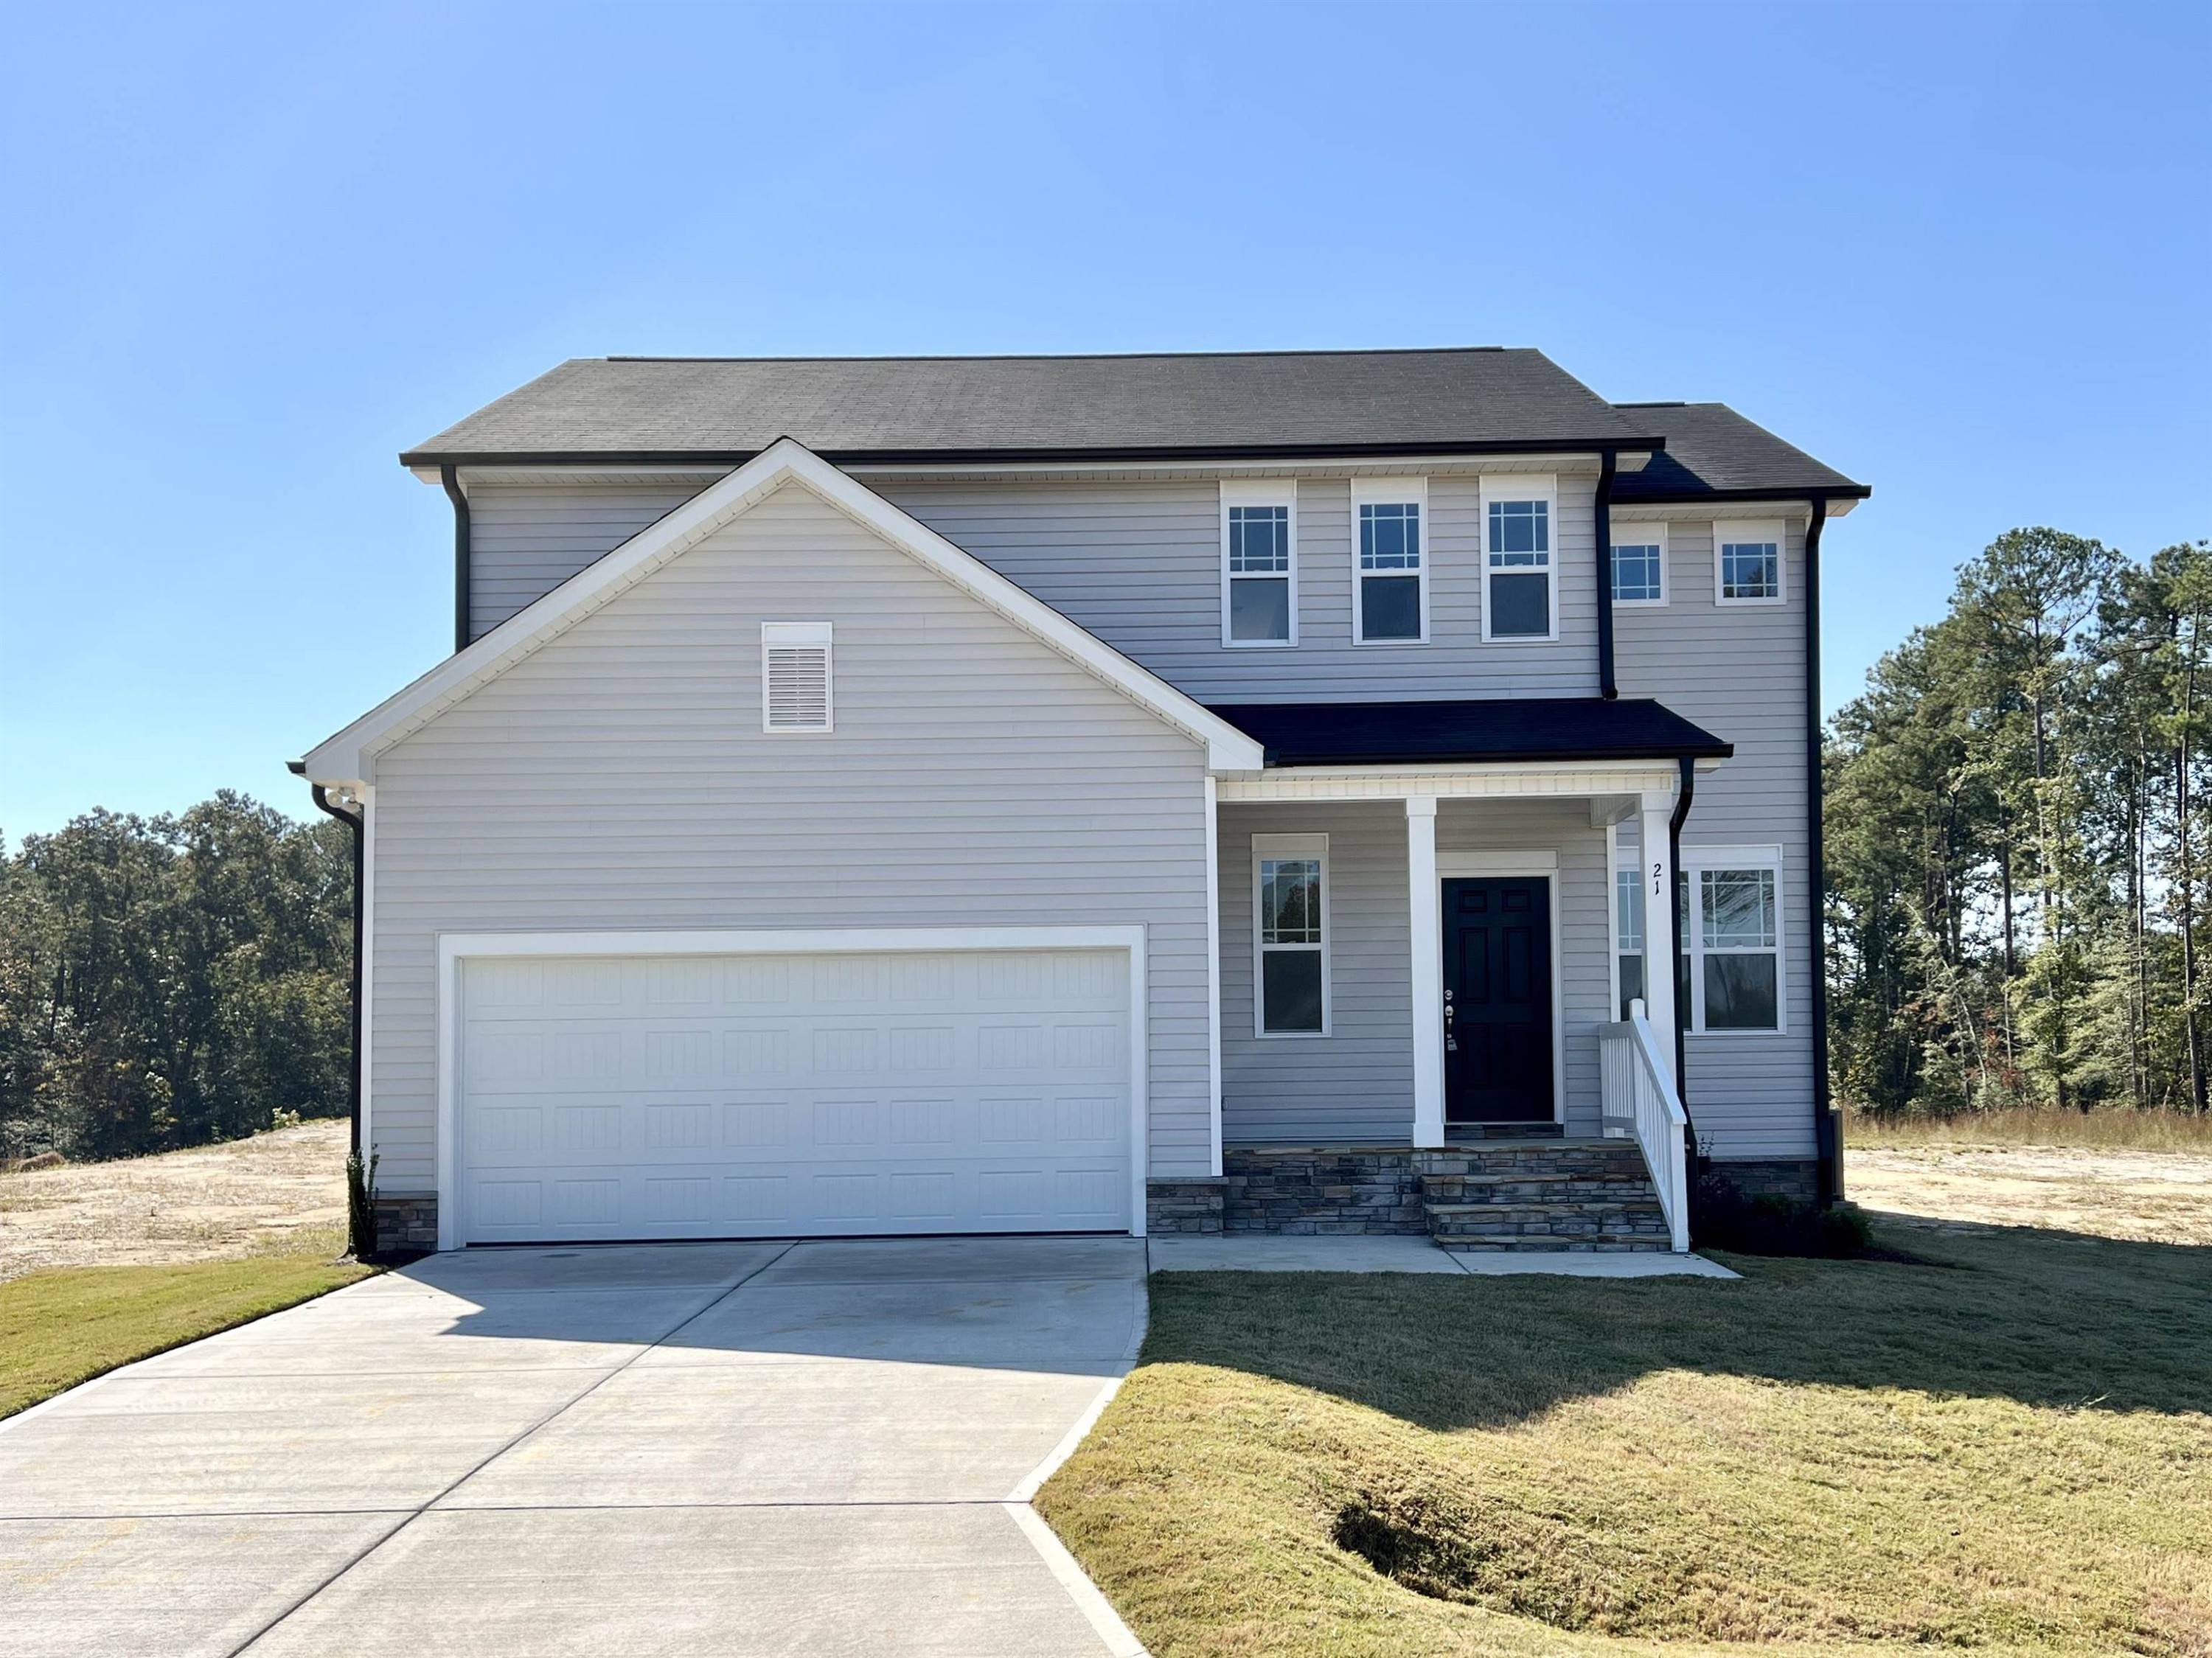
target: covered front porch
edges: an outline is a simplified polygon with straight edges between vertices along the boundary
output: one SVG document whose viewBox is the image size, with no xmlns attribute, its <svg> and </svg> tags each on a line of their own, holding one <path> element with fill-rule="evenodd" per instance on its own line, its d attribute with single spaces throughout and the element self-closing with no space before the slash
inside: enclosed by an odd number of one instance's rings
<svg viewBox="0 0 2212 1658">
<path fill-rule="evenodd" d="M 1674 1079 L 1674 974 L 1642 972 L 1641 911 L 1668 914 L 1677 813 L 1726 746 L 1671 716 L 1653 744 L 1675 751 L 1609 758 L 1545 756 L 1362 764 L 1334 756 L 1301 764 L 1286 744 L 1271 741 L 1267 771 L 1216 780 L 1222 1216 L 1225 1230 L 1419 1230 L 1491 1247 L 1680 1248 L 1685 1178 Z"/>
</svg>

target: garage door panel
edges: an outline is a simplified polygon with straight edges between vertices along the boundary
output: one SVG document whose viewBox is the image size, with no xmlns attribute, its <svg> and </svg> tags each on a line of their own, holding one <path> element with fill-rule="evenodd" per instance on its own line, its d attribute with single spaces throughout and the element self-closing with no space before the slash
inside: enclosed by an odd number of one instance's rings
<svg viewBox="0 0 2212 1658">
<path fill-rule="evenodd" d="M 462 1225 L 471 1241 L 980 1230 L 1126 1230 L 1129 1223 L 1129 1119 L 1127 957 L 1115 951 L 467 963 L 463 982 Z"/>
</svg>

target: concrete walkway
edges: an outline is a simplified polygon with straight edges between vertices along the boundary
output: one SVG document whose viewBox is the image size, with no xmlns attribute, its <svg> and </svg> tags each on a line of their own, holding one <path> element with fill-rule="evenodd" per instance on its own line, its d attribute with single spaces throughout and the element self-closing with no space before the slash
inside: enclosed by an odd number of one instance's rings
<svg viewBox="0 0 2212 1658">
<path fill-rule="evenodd" d="M 1125 1239 L 675 1245 L 491 1251 L 443 1256 L 110 1375 L 0 1425 L 0 1654 L 521 1655 L 935 1654 L 1024 1658 L 1137 1652 L 1135 1643 L 1026 1503 L 1131 1365 L 1144 1323 L 1144 1245 Z"/>
<path fill-rule="evenodd" d="M 1735 1279 L 1737 1273 L 1700 1255 L 1653 1252 L 1538 1251 L 1489 1253 L 1447 1250 L 1420 1236 L 1240 1234 L 1225 1236 L 1160 1235 L 1148 1241 L 1151 1272 L 1404 1272 L 1478 1275 L 1542 1274 L 1607 1278 L 1682 1275 Z"/>
</svg>

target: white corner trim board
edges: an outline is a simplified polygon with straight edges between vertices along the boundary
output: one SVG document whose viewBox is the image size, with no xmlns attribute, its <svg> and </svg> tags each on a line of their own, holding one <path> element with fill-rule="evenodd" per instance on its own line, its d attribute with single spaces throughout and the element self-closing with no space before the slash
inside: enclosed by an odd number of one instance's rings
<svg viewBox="0 0 2212 1658">
<path fill-rule="evenodd" d="M 1117 950 L 1126 952 L 1128 968 L 1131 1235 L 1145 1236 L 1149 1113 L 1148 976 L 1146 928 L 1140 926 L 988 927 L 729 929 L 651 931 L 556 931 L 438 934 L 436 975 L 436 1170 L 438 1248 L 449 1251 L 459 1245 L 458 1118 L 460 1047 L 459 992 L 463 962 L 492 957 L 641 957 L 1068 950 Z"/>
<path fill-rule="evenodd" d="M 789 483 L 795 483 L 1206 748 L 1211 769 L 1258 772 L 1265 763 L 1262 747 L 1256 741 L 793 440 L 783 438 L 437 666 L 315 748 L 304 762 L 308 780 L 327 784 L 372 782 L 375 756 Z"/>
</svg>

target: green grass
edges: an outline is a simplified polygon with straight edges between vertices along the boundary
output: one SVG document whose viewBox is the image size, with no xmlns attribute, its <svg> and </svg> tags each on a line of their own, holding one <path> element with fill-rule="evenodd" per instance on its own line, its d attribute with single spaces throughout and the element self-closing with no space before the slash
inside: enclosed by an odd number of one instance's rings
<svg viewBox="0 0 2212 1658">
<path fill-rule="evenodd" d="M 1152 1278 L 1152 1326 L 1140 1367 L 1037 1504 L 1154 1655 L 1506 1655 L 1685 1653 L 1741 1646 L 1856 1655 L 1962 1647 L 1984 1654 L 2212 1654 L 2212 1251 L 2021 1230 L 1975 1236 L 1895 1231 L 1877 1240 L 1920 1258 L 1826 1261 L 1729 1259 L 1746 1280 L 1186 1274 Z"/>
<path fill-rule="evenodd" d="M 1962 1114 L 1948 1117 L 1848 1113 L 1844 1133 L 1846 1147 L 1869 1149 L 1960 1145 L 2063 1146 L 2079 1148 L 2212 1153 L 2212 1116 L 2197 1117 L 2170 1112 L 2102 1108 L 2087 1113 L 2023 1108 Z"/>
<path fill-rule="evenodd" d="M 312 1298 L 367 1275 L 370 1270 L 323 1249 L 301 1249 L 233 1259 L 170 1265 L 61 1268 L 35 1272 L 0 1284 L 0 1417 L 5 1417 L 107 1370 Z"/>
</svg>

